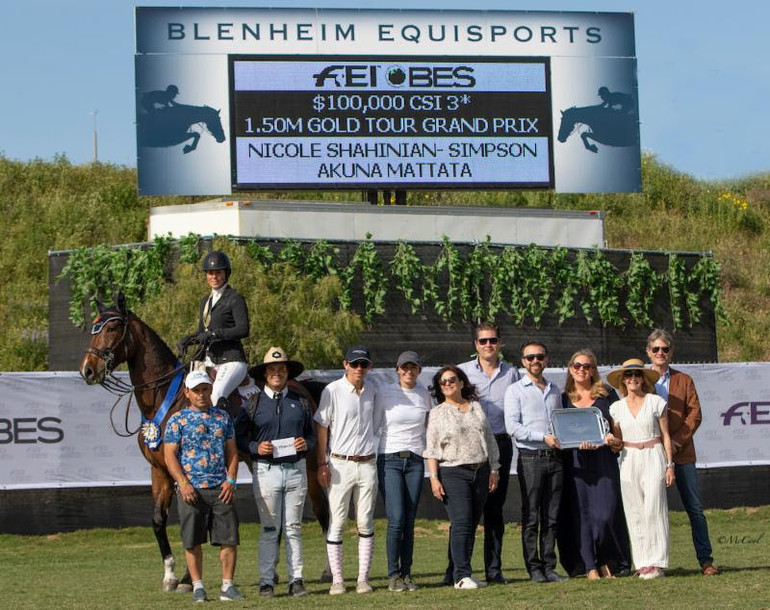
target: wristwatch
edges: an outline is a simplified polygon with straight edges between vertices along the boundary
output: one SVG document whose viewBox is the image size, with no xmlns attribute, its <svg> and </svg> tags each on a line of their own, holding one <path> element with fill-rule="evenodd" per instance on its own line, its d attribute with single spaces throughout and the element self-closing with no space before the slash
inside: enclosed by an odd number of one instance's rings
<svg viewBox="0 0 770 610">
<path fill-rule="evenodd" d="M 667 468 L 673 468 L 675 467 L 675 463 L 673 462 L 668 462 L 666 465 Z"/>
</svg>

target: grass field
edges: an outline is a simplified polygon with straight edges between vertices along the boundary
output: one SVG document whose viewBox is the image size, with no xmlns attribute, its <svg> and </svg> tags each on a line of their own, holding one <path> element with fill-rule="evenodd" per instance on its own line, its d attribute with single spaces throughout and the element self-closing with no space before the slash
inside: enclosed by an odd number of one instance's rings
<svg viewBox="0 0 770 610">
<path fill-rule="evenodd" d="M 707 578 L 700 575 L 694 554 L 685 513 L 671 513 L 671 566 L 665 579 L 644 582 L 630 577 L 590 583 L 583 577 L 559 584 L 533 584 L 528 581 L 521 554 L 520 530 L 516 524 L 508 525 L 503 569 L 512 583 L 474 591 L 459 591 L 439 585 L 445 564 L 447 521 L 418 521 L 413 575 L 421 588 L 417 592 L 388 593 L 384 545 L 385 521 L 377 521 L 375 558 L 372 573 L 375 594 L 363 596 L 351 591 L 342 596 L 328 596 L 328 585 L 319 585 L 316 580 L 322 569 L 325 551 L 318 526 L 313 522 L 304 529 L 306 582 L 311 596 L 296 601 L 286 595 L 286 570 L 282 564 L 275 599 L 259 599 L 256 555 L 258 532 L 257 524 L 244 524 L 236 580 L 247 601 L 230 603 L 228 607 L 255 607 L 286 608 L 299 605 L 317 607 L 485 608 L 499 606 L 522 608 L 556 607 L 711 608 L 770 608 L 770 506 L 707 512 L 716 562 L 723 570 L 722 576 Z M 0 535 L 0 578 L 4 608 L 144 608 L 149 606 L 190 607 L 190 595 L 161 592 L 162 567 L 151 528 L 131 528 L 120 530 L 92 530 L 46 536 L 22 536 Z M 218 590 L 220 582 L 216 550 L 206 547 L 204 580 L 210 596 Z M 356 543 L 352 526 L 345 540 L 345 570 L 348 586 L 356 584 Z M 170 532 L 179 566 L 184 560 L 176 526 Z M 478 537 L 473 567 L 481 566 L 481 545 Z"/>
</svg>

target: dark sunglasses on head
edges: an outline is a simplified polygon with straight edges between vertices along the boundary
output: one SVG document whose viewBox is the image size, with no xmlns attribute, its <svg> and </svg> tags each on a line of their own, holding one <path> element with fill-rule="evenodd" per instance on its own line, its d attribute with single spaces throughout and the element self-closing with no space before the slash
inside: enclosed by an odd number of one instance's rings
<svg viewBox="0 0 770 610">
<path fill-rule="evenodd" d="M 670 346 L 652 346 L 651 349 L 652 353 L 656 354 L 660 351 L 662 350 L 664 354 L 665 353 L 669 353 L 670 349 Z"/>
<path fill-rule="evenodd" d="M 542 353 L 538 353 L 534 354 L 528 354 L 523 356 L 523 358 L 530 362 L 534 361 L 532 360 L 544 361 L 546 354 Z"/>
<path fill-rule="evenodd" d="M 594 366 L 590 363 L 575 362 L 572 364 L 572 368 L 577 371 L 581 370 L 582 369 L 587 370 L 591 370 Z"/>
<path fill-rule="evenodd" d="M 625 371 L 622 376 L 625 378 L 643 377 L 643 372 L 639 370 L 633 370 L 629 371 Z"/>
<path fill-rule="evenodd" d="M 440 380 L 439 383 L 441 386 L 452 385 L 457 383 L 458 381 L 458 377 L 454 376 L 454 377 L 445 378 Z"/>
<path fill-rule="evenodd" d="M 369 364 L 370 364 L 369 361 L 365 360 L 356 360 L 348 363 L 351 368 L 368 368 Z"/>
<path fill-rule="evenodd" d="M 479 338 L 477 339 L 478 343 L 482 345 L 486 345 L 488 343 L 494 345 L 498 344 L 500 338 L 496 337 L 485 337 L 483 338 Z"/>
</svg>

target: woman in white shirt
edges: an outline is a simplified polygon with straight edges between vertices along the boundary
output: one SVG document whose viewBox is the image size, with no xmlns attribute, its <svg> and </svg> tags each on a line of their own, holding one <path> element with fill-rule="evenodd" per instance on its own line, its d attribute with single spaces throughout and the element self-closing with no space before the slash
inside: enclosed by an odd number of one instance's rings
<svg viewBox="0 0 770 610">
<path fill-rule="evenodd" d="M 623 398 L 609 406 L 613 424 L 613 433 L 607 436 L 606 441 L 613 449 L 621 449 L 620 477 L 622 498 L 629 532 L 633 560 L 639 577 L 646 580 L 664 576 L 663 569 L 668 567 L 669 551 L 669 527 L 666 488 L 674 484 L 674 468 L 665 401 L 654 393 L 654 385 L 659 377 L 658 373 L 645 367 L 640 359 L 629 359 L 619 368 L 608 374 L 607 381 L 619 390 Z"/>
<path fill-rule="evenodd" d="M 476 589 L 487 584 L 472 578 L 471 560 L 476 531 L 488 493 L 494 491 L 498 485 L 499 449 L 487 419 L 477 399 L 475 389 L 464 372 L 456 366 L 450 365 L 441 368 L 433 378 L 432 390 L 438 405 L 431 410 L 428 423 L 425 456 L 428 460 L 432 494 L 444 503 L 450 522 L 450 548 L 454 565 L 454 585 L 456 589 Z"/>
<path fill-rule="evenodd" d="M 388 520 L 386 544 L 388 567 L 389 591 L 416 590 L 411 574 L 414 544 L 414 524 L 424 477 L 424 462 L 422 456 L 425 446 L 425 435 L 428 413 L 431 406 L 430 396 L 426 388 L 417 382 L 421 369 L 420 358 L 414 351 L 406 351 L 399 355 L 396 366 L 399 382 L 377 388 L 374 403 L 374 431 L 379 434 L 378 467 L 379 490 L 382 495 Z"/>
</svg>

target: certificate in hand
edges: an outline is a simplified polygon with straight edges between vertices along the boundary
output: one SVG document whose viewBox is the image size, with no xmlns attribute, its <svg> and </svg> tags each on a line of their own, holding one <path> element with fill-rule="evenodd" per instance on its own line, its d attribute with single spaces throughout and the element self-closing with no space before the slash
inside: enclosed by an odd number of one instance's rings
<svg viewBox="0 0 770 610">
<path fill-rule="evenodd" d="M 273 451 L 273 458 L 278 458 L 296 455 L 296 450 L 294 446 L 295 437 L 291 437 L 272 441 Z"/>
</svg>

